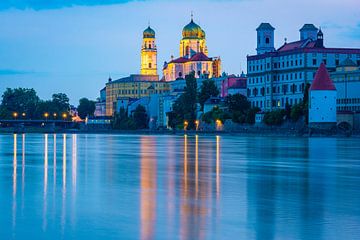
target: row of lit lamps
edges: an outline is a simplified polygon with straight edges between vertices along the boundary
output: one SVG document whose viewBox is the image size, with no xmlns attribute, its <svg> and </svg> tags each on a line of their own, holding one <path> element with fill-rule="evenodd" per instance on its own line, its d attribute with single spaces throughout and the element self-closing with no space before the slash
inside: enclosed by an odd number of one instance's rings
<svg viewBox="0 0 360 240">
<path fill-rule="evenodd" d="M 189 123 L 186 119 L 184 122 L 184 129 L 186 132 Z M 222 123 L 221 120 L 217 119 L 215 122 L 217 127 L 221 126 Z M 198 130 L 199 124 L 200 123 L 199 120 L 195 120 L 195 123 L 194 121 L 196 128 L 196 130 Z"/>
<path fill-rule="evenodd" d="M 46 111 L 43 115 L 46 119 L 51 115 L 47 112 Z M 15 112 L 13 112 L 13 117 L 16 119 L 19 115 L 19 113 Z M 63 119 L 64 117 L 64 120 L 69 116 L 65 113 L 63 113 L 62 116 Z M 22 117 L 26 117 L 26 113 L 24 111 L 21 115 Z M 53 113 L 53 117 L 55 118 L 57 117 L 57 113 Z"/>
</svg>

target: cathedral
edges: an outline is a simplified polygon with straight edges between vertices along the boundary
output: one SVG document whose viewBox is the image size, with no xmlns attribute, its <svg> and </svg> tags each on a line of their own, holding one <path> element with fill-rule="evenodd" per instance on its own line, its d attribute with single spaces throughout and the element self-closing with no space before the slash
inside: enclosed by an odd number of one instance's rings
<svg viewBox="0 0 360 240">
<path fill-rule="evenodd" d="M 183 78 L 191 72 L 195 72 L 195 78 L 206 78 L 219 77 L 221 74 L 221 61 L 219 57 L 212 58 L 208 57 L 208 50 L 206 45 L 205 32 L 201 27 L 194 22 L 192 17 L 190 23 L 183 28 L 182 34 L 182 38 L 180 42 L 180 56 L 176 58 L 171 57 L 170 61 L 164 63 L 163 70 L 163 76 L 162 80 L 167 82 Z M 141 54 L 141 75 L 157 75 L 157 49 L 155 41 L 155 31 L 149 27 L 143 32 L 143 40 Z"/>
</svg>

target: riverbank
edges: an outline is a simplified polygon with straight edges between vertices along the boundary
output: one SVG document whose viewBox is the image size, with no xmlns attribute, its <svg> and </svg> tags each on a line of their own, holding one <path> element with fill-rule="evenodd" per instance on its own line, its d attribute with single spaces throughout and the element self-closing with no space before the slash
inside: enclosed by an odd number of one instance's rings
<svg viewBox="0 0 360 240">
<path fill-rule="evenodd" d="M 218 131 L 210 130 L 188 131 L 180 130 L 172 131 L 174 130 L 151 130 L 147 129 L 139 130 L 126 130 L 104 129 L 68 129 L 60 128 L 58 129 L 38 128 L 33 127 L 29 128 L 23 128 L 19 129 L 10 127 L 8 128 L 0 128 L 0 134 L 11 134 L 16 133 L 20 134 L 25 133 L 39 133 L 46 134 L 44 133 L 54 134 L 52 133 L 61 134 L 123 134 L 146 135 L 182 135 L 186 134 L 191 135 L 224 135 L 253 136 L 296 137 L 355 137 L 360 138 L 360 132 L 354 132 L 350 135 L 339 133 L 326 134 L 322 133 L 316 133 L 310 135 L 308 129 L 290 129 L 278 128 L 274 127 L 264 128 L 255 128 L 257 127 L 239 129 L 230 131 L 222 130 Z"/>
</svg>

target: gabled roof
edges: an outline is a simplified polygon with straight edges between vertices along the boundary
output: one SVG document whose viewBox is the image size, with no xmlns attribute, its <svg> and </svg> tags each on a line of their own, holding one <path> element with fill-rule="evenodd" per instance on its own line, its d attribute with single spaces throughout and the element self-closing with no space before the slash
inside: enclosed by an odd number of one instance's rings
<svg viewBox="0 0 360 240">
<path fill-rule="evenodd" d="M 183 57 L 179 57 L 179 58 L 173 60 L 168 63 L 184 63 L 189 61 L 189 59 Z"/>
<path fill-rule="evenodd" d="M 310 90 L 310 91 L 317 90 L 336 90 L 336 89 L 331 79 L 324 63 L 321 63 L 319 68 L 316 73 L 315 77 L 311 85 Z"/>
<path fill-rule="evenodd" d="M 200 52 L 194 55 L 190 58 L 190 61 L 212 61 L 212 59 L 206 56 L 204 53 Z"/>
<path fill-rule="evenodd" d="M 293 42 L 287 43 L 286 43 L 277 50 L 278 52 L 289 51 L 297 49 L 310 48 L 314 48 L 315 46 L 316 41 L 313 41 L 309 39 L 304 39 L 306 40 L 301 40 Z"/>
</svg>

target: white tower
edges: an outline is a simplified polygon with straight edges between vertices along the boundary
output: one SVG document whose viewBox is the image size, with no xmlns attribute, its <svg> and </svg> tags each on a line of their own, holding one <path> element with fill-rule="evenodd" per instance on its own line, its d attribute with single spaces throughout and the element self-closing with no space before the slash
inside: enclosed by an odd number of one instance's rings
<svg viewBox="0 0 360 240">
<path fill-rule="evenodd" d="M 275 51 L 274 44 L 274 32 L 275 28 L 273 27 L 268 23 L 261 23 L 259 27 L 256 29 L 257 33 L 257 54 L 263 54 L 263 53 Z"/>
<path fill-rule="evenodd" d="M 309 125 L 319 125 L 323 124 L 334 125 L 336 124 L 336 106 L 337 92 L 335 86 L 330 78 L 327 70 L 324 63 L 321 63 L 309 90 Z"/>
</svg>

